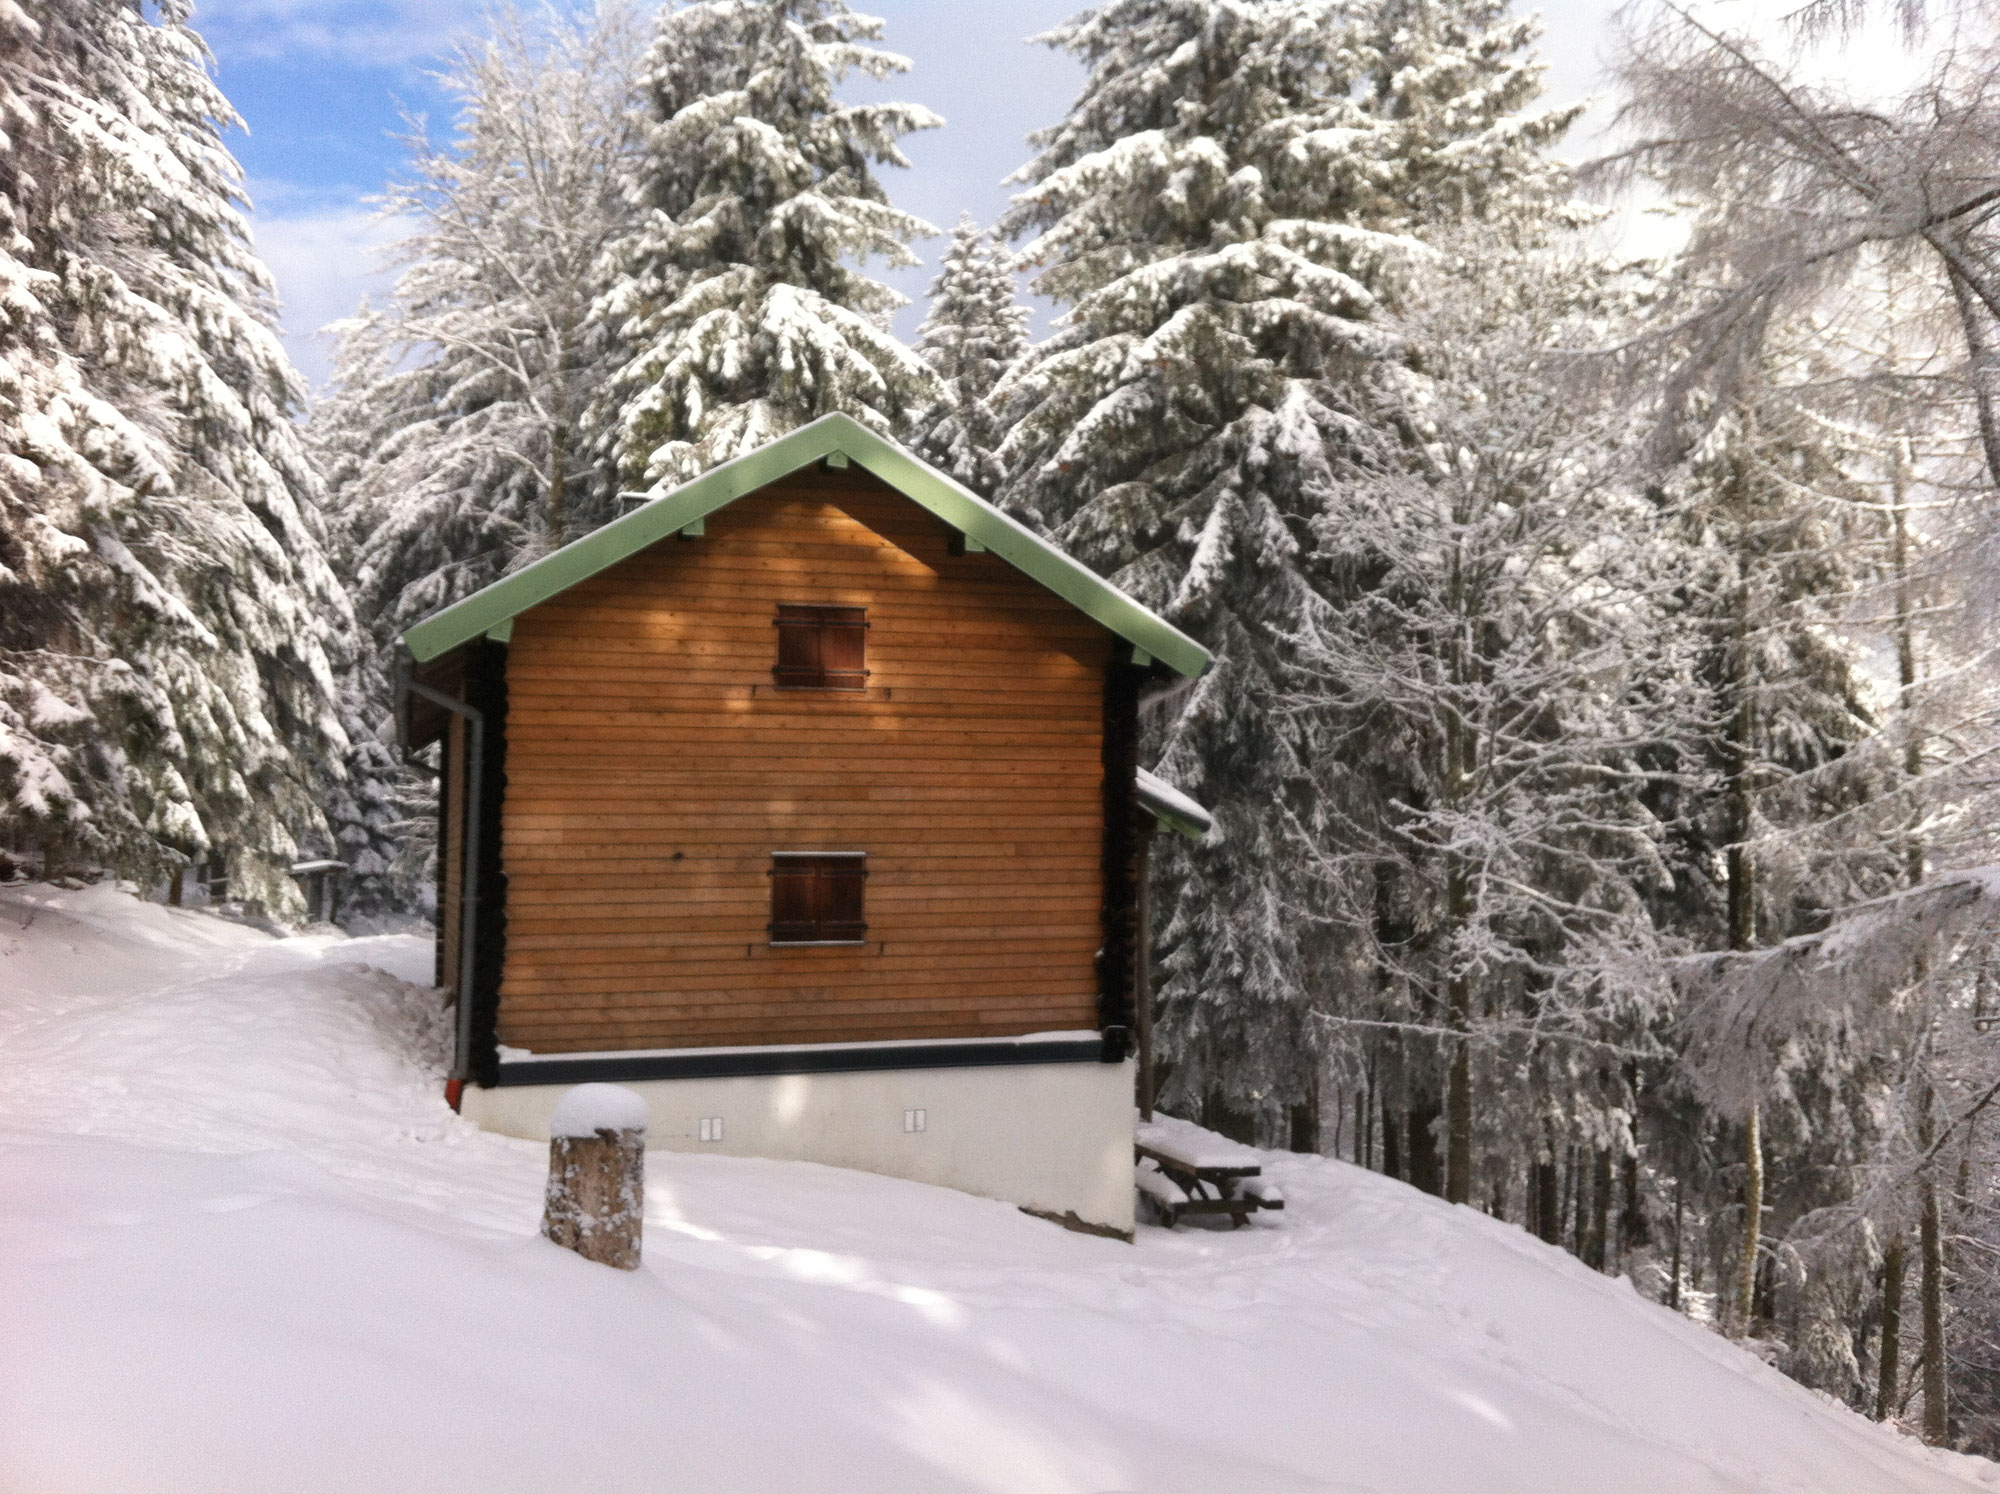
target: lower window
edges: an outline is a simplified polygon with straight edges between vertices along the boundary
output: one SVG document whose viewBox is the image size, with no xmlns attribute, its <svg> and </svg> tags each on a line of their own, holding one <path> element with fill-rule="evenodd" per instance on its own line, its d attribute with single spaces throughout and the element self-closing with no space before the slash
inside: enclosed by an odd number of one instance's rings
<svg viewBox="0 0 2000 1494">
<path fill-rule="evenodd" d="M 769 932 L 772 945 L 862 944 L 867 940 L 864 891 L 868 873 L 866 852 L 776 852 L 771 869 L 772 911 Z"/>
</svg>

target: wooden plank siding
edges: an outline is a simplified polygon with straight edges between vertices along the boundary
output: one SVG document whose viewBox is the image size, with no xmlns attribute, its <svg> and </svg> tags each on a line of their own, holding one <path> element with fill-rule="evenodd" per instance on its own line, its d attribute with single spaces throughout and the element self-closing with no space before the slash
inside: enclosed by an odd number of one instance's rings
<svg viewBox="0 0 2000 1494">
<path fill-rule="evenodd" d="M 518 617 L 509 646 L 506 807 L 507 960 L 501 989 L 498 1040 L 540 1052 L 1000 1036 L 1096 1027 L 1104 881 L 1103 708 L 1113 635 L 991 554 L 951 555 L 951 530 L 922 509 L 859 471 L 798 474 L 708 516 L 704 537 L 659 543 Z M 865 948 L 772 948 L 768 941 L 773 851 L 867 851 Z M 858 691 L 779 690 L 773 683 L 779 603 L 866 607 L 868 682 Z"/>
</svg>

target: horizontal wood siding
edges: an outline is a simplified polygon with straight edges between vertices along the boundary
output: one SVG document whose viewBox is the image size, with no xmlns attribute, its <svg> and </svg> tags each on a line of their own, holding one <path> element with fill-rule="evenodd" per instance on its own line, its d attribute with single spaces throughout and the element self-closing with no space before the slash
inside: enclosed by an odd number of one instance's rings
<svg viewBox="0 0 2000 1494">
<path fill-rule="evenodd" d="M 518 618 L 510 649 L 505 853 L 510 905 L 499 1040 L 538 1051 L 1004 1036 L 1096 1026 L 1103 895 L 1102 699 L 1111 635 L 991 554 L 952 556 L 947 526 L 864 475 L 806 474 L 711 514 L 703 538 L 662 543 Z M 866 947 L 782 949 L 768 945 L 773 851 L 867 851 Z M 867 608 L 867 688 L 824 692 L 776 688 L 772 679 L 780 602 Z"/>
</svg>

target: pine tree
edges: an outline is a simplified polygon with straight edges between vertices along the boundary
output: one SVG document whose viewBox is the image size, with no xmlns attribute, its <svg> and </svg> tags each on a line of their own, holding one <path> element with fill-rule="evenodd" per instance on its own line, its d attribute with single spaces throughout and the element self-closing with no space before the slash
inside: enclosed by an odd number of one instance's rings
<svg viewBox="0 0 2000 1494">
<path fill-rule="evenodd" d="M 1115 0 L 1044 36 L 1091 66 L 1088 84 L 1064 121 L 1034 138 L 1042 153 L 1019 174 L 1029 184 L 1001 225 L 1010 235 L 1038 231 L 1022 257 L 1042 268 L 1034 287 L 1070 307 L 1057 333 L 1004 384 L 1006 505 L 1207 643 L 1217 659 L 1158 737 L 1163 770 L 1215 810 L 1218 824 L 1206 846 L 1161 857 L 1161 1035 L 1176 1061 L 1165 1100 L 1186 1110 L 1212 1094 L 1236 1109 L 1308 1101 L 1318 1068 L 1298 913 L 1308 899 L 1288 864 L 1291 825 L 1323 822 L 1308 766 L 1326 749 L 1276 709 L 1292 661 L 1282 639 L 1301 633 L 1317 610 L 1310 527 L 1332 498 L 1331 460 L 1366 436 L 1354 423 L 1353 383 L 1401 351 L 1379 314 L 1429 227 L 1546 192 L 1541 146 L 1567 126 L 1571 111 L 1524 117 L 1538 87 L 1531 22 L 1505 20 L 1501 4 L 1387 6 L 1363 13 L 1313 0 Z"/>
<path fill-rule="evenodd" d="M 931 111 L 909 104 L 845 105 L 834 90 L 851 73 L 881 80 L 909 69 L 907 60 L 863 44 L 881 37 L 882 23 L 853 13 L 842 0 L 713 0 L 664 12 L 641 78 L 647 132 L 630 190 L 645 220 L 617 249 L 615 281 L 599 300 L 598 315 L 617 337 L 624 359 L 597 409 L 600 437 L 624 482 L 637 489 L 673 486 L 826 413 L 842 411 L 896 439 L 945 393 L 936 372 L 889 331 L 886 319 L 904 299 L 856 267 L 878 257 L 893 267 L 918 263 L 906 245 L 937 230 L 890 205 L 874 168 L 908 164 L 897 142 L 903 134 L 942 123 Z"/>
<path fill-rule="evenodd" d="M 1016 299 L 1011 255 L 982 231 L 968 213 L 963 215 L 930 289 L 930 307 L 915 348 L 947 382 L 950 400 L 924 417 L 915 445 L 918 454 L 985 497 L 997 490 L 1005 473 L 997 452 L 1005 431 L 990 401 L 997 384 L 1027 350 L 1029 313 Z"/>
<path fill-rule="evenodd" d="M 214 86 L 185 4 L 55 2 L 0 17 L 0 106 L 8 113 L 0 160 L 0 276 L 6 283 L 0 351 L 0 834 L 39 841 L 49 869 L 98 862 L 149 879 L 207 853 L 227 857 L 233 893 L 278 912 L 301 906 L 285 870 L 303 836 L 324 837 L 320 799 L 345 742 L 333 705 L 333 673 L 352 627 L 347 603 L 323 556 L 318 484 L 291 417 L 303 391 L 274 334 L 272 282 L 251 247 L 241 208 L 241 171 L 220 138 L 236 117 Z"/>
</svg>

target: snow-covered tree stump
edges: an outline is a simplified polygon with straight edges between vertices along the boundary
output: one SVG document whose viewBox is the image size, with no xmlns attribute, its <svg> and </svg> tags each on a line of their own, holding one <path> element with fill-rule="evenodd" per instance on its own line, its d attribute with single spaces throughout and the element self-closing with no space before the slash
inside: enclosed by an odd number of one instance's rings
<svg viewBox="0 0 2000 1494">
<path fill-rule="evenodd" d="M 558 1103 L 551 1121 L 550 1164 L 542 1232 L 547 1238 L 591 1260 L 628 1270 L 639 1267 L 641 1251 L 646 1105 L 639 1095 L 619 1085 L 583 1084 L 569 1090 Z"/>
</svg>

